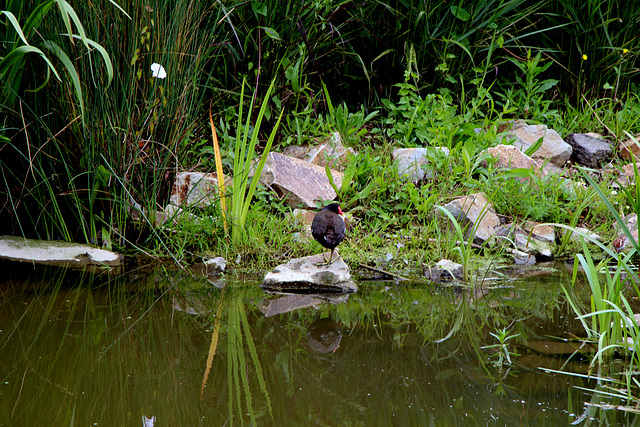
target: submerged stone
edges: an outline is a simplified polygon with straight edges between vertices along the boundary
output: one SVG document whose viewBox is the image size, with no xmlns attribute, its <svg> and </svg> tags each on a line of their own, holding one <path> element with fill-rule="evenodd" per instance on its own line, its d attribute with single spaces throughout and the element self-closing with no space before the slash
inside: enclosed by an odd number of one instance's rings
<svg viewBox="0 0 640 427">
<path fill-rule="evenodd" d="M 268 317 L 293 311 L 298 309 L 310 307 L 317 307 L 324 303 L 324 299 L 311 295 L 289 295 L 283 297 L 271 300 L 265 300 L 260 304 L 258 306 L 259 310 L 267 317 Z"/>
<path fill-rule="evenodd" d="M 447 259 L 442 259 L 433 266 L 429 266 L 426 275 L 430 280 L 440 283 L 449 283 L 449 282 L 462 280 L 463 276 L 463 265 L 459 264 Z"/>
<path fill-rule="evenodd" d="M 27 239 L 17 236 L 0 236 L 0 258 L 26 262 L 54 265 L 86 266 L 91 265 L 120 266 L 123 260 L 122 255 L 114 252 L 94 247 L 90 245 L 65 242 L 61 241 L 51 241 Z"/>
</svg>

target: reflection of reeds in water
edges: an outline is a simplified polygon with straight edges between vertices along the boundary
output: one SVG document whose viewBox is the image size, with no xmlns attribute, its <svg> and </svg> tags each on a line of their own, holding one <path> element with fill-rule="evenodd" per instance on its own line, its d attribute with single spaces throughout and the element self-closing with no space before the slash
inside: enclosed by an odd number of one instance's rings
<svg viewBox="0 0 640 427">
<path fill-rule="evenodd" d="M 222 312 L 222 302 L 220 302 L 217 309 L 216 314 L 216 319 L 215 319 L 210 348 L 203 380 L 201 390 L 201 401 L 203 398 L 204 390 L 206 386 L 211 368 L 212 367 L 213 359 L 216 353 L 218 342 L 220 327 L 220 320 Z"/>
<path fill-rule="evenodd" d="M 233 298 L 229 303 L 227 329 L 228 333 L 227 364 L 228 404 L 229 421 L 232 426 L 235 410 L 240 418 L 243 413 L 242 407 L 243 393 L 247 411 L 253 425 L 257 424 L 250 386 L 249 379 L 250 370 L 245 351 L 245 345 L 249 352 L 250 359 L 253 363 L 254 372 L 261 390 L 266 400 L 269 416 L 273 416 L 269 395 L 259 359 L 250 329 L 243 298 L 239 296 Z M 211 343 L 201 390 L 201 400 L 204 392 L 217 348 L 221 325 L 222 309 L 222 300 L 217 309 Z"/>
</svg>

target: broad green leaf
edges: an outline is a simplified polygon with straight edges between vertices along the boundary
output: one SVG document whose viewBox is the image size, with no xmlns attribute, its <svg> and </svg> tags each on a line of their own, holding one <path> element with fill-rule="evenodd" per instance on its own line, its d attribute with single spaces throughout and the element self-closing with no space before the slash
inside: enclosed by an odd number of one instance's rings
<svg viewBox="0 0 640 427">
<path fill-rule="evenodd" d="M 0 11 L 0 17 L 3 13 L 5 15 L 16 31 L 16 32 L 25 45 L 29 46 L 29 44 L 16 18 L 13 14 L 13 13 L 6 11 Z"/>
<path fill-rule="evenodd" d="M 466 22 L 467 21 L 471 18 L 471 16 L 466 10 L 461 7 L 457 6 L 450 6 L 450 10 L 453 15 L 457 18 L 461 20 Z"/>
<path fill-rule="evenodd" d="M 524 154 L 528 156 L 532 156 L 541 146 L 543 142 L 543 137 L 540 137 L 535 143 L 530 146 L 525 150 Z"/>
<path fill-rule="evenodd" d="M 71 78 L 73 87 L 75 91 L 76 97 L 79 103 L 82 117 L 84 122 L 84 102 L 81 84 L 79 76 L 73 64 L 67 55 L 58 45 L 51 41 L 45 41 L 44 46 L 53 53 L 54 53 L 63 64 L 67 70 Z"/>
<path fill-rule="evenodd" d="M 272 28 L 268 27 L 259 27 L 257 28 L 263 29 L 268 36 L 273 39 L 281 41 L 281 40 L 280 36 L 278 32 Z"/>
<path fill-rule="evenodd" d="M 0 60 L 0 76 L 4 75 L 4 74 L 8 69 L 21 62 L 24 56 L 28 53 L 35 53 L 39 55 L 46 62 L 49 67 L 54 73 L 59 80 L 61 80 L 60 77 L 55 68 L 43 51 L 38 48 L 31 46 L 21 46 L 14 49 L 6 56 Z"/>
</svg>

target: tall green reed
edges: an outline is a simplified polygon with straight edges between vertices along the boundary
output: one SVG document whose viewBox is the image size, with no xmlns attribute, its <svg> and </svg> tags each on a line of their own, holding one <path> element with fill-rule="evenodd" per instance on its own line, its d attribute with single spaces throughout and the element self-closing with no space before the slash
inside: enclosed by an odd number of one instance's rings
<svg viewBox="0 0 640 427">
<path fill-rule="evenodd" d="M 253 171 L 253 176 L 249 182 L 249 176 L 253 167 L 252 163 L 256 149 L 260 128 L 268 105 L 269 99 L 274 83 L 268 88 L 257 117 L 253 122 L 251 113 L 253 109 L 255 98 L 252 97 L 247 114 L 246 121 L 243 125 L 243 104 L 245 84 L 243 81 L 238 112 L 238 123 L 236 131 L 236 139 L 233 162 L 233 170 L 230 220 L 232 228 L 232 241 L 238 245 L 245 236 L 245 223 L 260 176 L 272 146 L 282 115 L 282 111 L 273 127 L 259 160 Z"/>
<path fill-rule="evenodd" d="M 49 86 L 36 96 L 24 91 L 4 126 L 9 142 L 5 151 L 4 195 L 13 209 L 2 214 L 11 215 L 10 232 L 18 228 L 26 235 L 89 241 L 110 240 L 122 244 L 140 239 L 128 228 L 133 212 L 152 217 L 168 195 L 170 179 L 185 159 L 183 154 L 191 141 L 204 134 L 201 117 L 207 91 L 199 90 L 211 60 L 221 47 L 213 43 L 214 35 L 202 30 L 203 21 L 210 18 L 203 2 L 162 2 L 152 6 L 140 1 L 126 5 L 127 15 L 109 4 L 77 9 L 77 19 L 84 24 L 84 33 L 102 45 L 114 64 L 113 80 L 108 88 L 108 76 L 102 77 L 100 65 L 63 37 L 56 42 L 75 56 L 74 66 L 82 80 L 82 102 L 86 111 L 82 121 L 81 104 L 75 95 L 73 79 Z M 150 67 L 153 62 L 162 64 L 167 71 L 166 79 L 153 78 Z M 43 21 L 41 31 L 57 32 L 55 22 Z M 101 88 L 90 85 L 91 80 Z"/>
<path fill-rule="evenodd" d="M 636 281 L 637 271 L 633 261 L 638 254 L 638 243 L 621 217 L 600 186 L 583 171 L 583 175 L 612 216 L 631 244 L 631 250 L 627 253 L 617 252 L 615 248 L 607 247 L 591 235 L 564 225 L 554 224 L 579 235 L 583 238 L 583 253 L 575 256 L 572 285 L 577 283 L 579 265 L 583 268 L 591 293 L 590 310 L 584 313 L 574 295 L 565 288 L 565 292 L 570 305 L 582 323 L 588 336 L 598 341 L 598 351 L 593 360 L 600 362 L 616 353 L 629 354 L 635 362 L 640 362 L 640 340 L 640 330 L 625 292 L 633 292 L 635 297 L 640 297 L 640 290 Z M 610 257 L 596 263 L 589 248 L 584 241 L 589 241 L 597 246 Z M 608 264 L 611 258 L 616 262 L 612 269 Z M 628 195 L 635 196 L 629 190 L 625 189 Z"/>
</svg>

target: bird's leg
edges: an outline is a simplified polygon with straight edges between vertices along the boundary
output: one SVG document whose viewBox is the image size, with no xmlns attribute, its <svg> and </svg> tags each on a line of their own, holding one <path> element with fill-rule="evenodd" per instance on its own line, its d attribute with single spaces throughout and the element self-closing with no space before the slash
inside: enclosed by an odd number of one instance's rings
<svg viewBox="0 0 640 427">
<path fill-rule="evenodd" d="M 332 259 L 332 257 L 335 249 L 336 248 L 332 249 L 330 253 L 330 258 L 328 262 L 327 260 L 327 265 L 331 265 L 331 264 L 336 261 Z M 325 256 L 325 262 L 326 260 L 326 254 Z"/>
<path fill-rule="evenodd" d="M 328 261 L 326 258 L 326 254 L 324 254 L 324 261 L 326 262 L 317 263 L 314 265 L 321 266 L 330 265 L 336 260 L 332 260 L 332 256 L 335 249 L 335 248 L 331 250 L 330 254 L 330 258 Z"/>
</svg>

